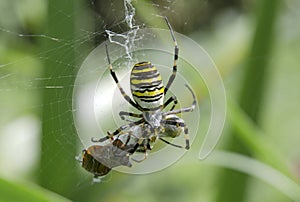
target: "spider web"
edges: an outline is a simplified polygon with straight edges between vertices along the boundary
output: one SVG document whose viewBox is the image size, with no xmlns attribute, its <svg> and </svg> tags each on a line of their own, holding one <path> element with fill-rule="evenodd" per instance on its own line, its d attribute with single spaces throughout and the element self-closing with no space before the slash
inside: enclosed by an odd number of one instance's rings
<svg viewBox="0 0 300 202">
<path fill-rule="evenodd" d="M 156 33 L 150 31 L 137 35 L 137 32 L 148 26 L 144 23 L 135 20 L 136 9 L 130 0 L 122 1 L 111 1 L 105 4 L 105 9 L 112 12 L 105 12 L 106 17 L 94 11 L 93 16 L 97 29 L 80 22 L 81 16 L 88 13 L 76 14 L 80 27 L 75 34 L 75 39 L 71 39 L 67 36 L 59 37 L 50 35 L 33 29 L 26 32 L 22 31 L 23 22 L 11 23 L 0 19 L 0 39 L 4 46 L 0 52 L 5 53 L 5 57 L 0 58 L 0 77 L 1 109 L 2 113 L 1 122 L 1 164 L 6 166 L 0 168 L 3 173 L 10 177 L 18 177 L 17 173 L 22 176 L 36 165 L 39 157 L 41 125 L 51 125 L 53 120 L 59 120 L 59 124 L 54 126 L 47 135 L 53 136 L 55 142 L 62 147 L 68 145 L 77 149 L 79 155 L 81 150 L 89 146 L 88 141 L 92 137 L 99 136 L 99 126 L 104 136 L 106 130 L 112 131 L 124 123 L 116 116 L 119 110 L 132 111 L 117 90 L 106 69 L 107 63 L 103 45 L 94 49 L 103 39 L 104 33 L 108 34 L 110 43 L 109 48 L 111 56 L 114 60 L 114 67 L 125 89 L 129 94 L 128 83 L 128 72 L 131 66 L 146 55 L 154 59 L 153 63 L 157 65 L 166 81 L 170 74 L 174 48 L 168 32 L 162 33 L 170 43 L 155 51 L 151 50 L 144 51 L 135 48 L 142 46 L 147 47 L 147 39 L 155 38 Z M 164 0 L 159 3 L 147 3 L 146 5 L 149 9 L 158 8 L 158 13 L 151 13 L 149 21 L 162 20 L 162 16 L 172 13 L 176 13 L 173 8 L 176 1 Z M 177 95 L 180 102 L 178 106 L 189 106 L 191 101 L 187 93 L 182 94 L 180 85 L 187 82 L 183 73 L 179 73 L 174 87 L 170 92 Z M 62 73 L 58 68 L 51 77 L 45 77 L 42 69 L 43 63 L 50 61 L 54 65 L 62 65 L 66 67 Z M 96 86 L 96 98 L 102 102 L 89 103 L 97 110 L 91 110 L 84 108 L 89 105 L 81 105 L 92 90 L 88 84 Z M 78 75 L 74 74 L 72 69 L 80 71 L 83 65 L 89 64 L 86 58 L 95 53 L 92 58 L 98 57 L 98 65 L 90 66 Z M 18 43 L 31 44 L 33 50 L 26 51 L 24 47 L 14 57 L 9 57 L 10 52 Z M 39 94 L 41 90 L 51 91 L 52 96 L 59 98 L 51 101 L 45 107 Z M 73 140 L 70 140 L 70 134 L 65 134 L 66 123 L 69 128 L 76 128 L 78 134 L 77 138 L 81 143 L 78 147 Z M 27 15 L 30 11 L 30 5 L 2 4 L 1 8 L 12 7 L 16 13 L 25 8 Z M 61 8 L 56 8 L 57 14 L 63 16 L 60 23 L 66 25 L 70 23 L 69 19 L 71 14 Z M 40 41 L 44 43 L 55 43 L 56 47 L 40 52 L 33 46 Z M 41 120 L 39 114 L 46 107 L 58 110 L 51 112 L 50 118 Z M 68 51 L 76 47 L 76 64 L 67 61 Z M 41 3 L 36 16 L 29 16 L 35 18 L 41 17 L 46 8 L 45 3 Z M 88 5 L 90 10 L 97 10 L 100 6 L 95 1 L 89 0 Z M 199 128 L 198 124 L 193 124 L 193 116 L 186 121 L 191 130 Z M 68 79 L 79 81 L 69 86 L 64 86 L 59 83 Z M 64 94 L 73 95 L 73 89 L 77 89 L 76 100 L 68 100 Z M 201 133 L 203 137 L 210 124 L 201 123 Z M 5 157 L 12 148 L 16 155 L 10 155 L 9 161 Z M 179 65 L 186 66 L 193 65 L 182 59 Z M 65 102 L 67 107 L 56 108 L 51 107 Z M 69 118 L 65 119 L 66 114 L 75 113 L 74 120 Z M 54 52 L 63 48 L 65 55 L 58 55 Z M 67 149 L 62 151 L 74 157 L 74 153 Z M 197 80 L 204 86 L 198 88 L 205 90 L 205 82 Z M 99 78 L 98 72 L 103 70 L 103 77 Z M 56 138 L 54 134 L 60 134 L 62 138 Z M 195 139 L 196 133 L 192 132 L 191 137 Z M 175 141 L 179 145 L 183 138 Z M 186 76 L 194 72 L 185 72 Z M 47 159 L 50 163 L 55 158 Z M 31 0 L 32 5 L 38 1 Z M 112 23 L 107 21 L 107 19 L 113 19 Z M 132 50 L 136 51 L 133 58 Z M 52 150 L 50 145 L 46 150 Z M 113 105 L 111 113 L 111 107 L 102 108 Z M 108 117 L 104 121 L 102 117 Z M 163 28 L 168 29 L 165 24 Z M 193 89 L 195 84 L 191 83 Z M 198 109 L 197 113 L 202 110 Z"/>
</svg>

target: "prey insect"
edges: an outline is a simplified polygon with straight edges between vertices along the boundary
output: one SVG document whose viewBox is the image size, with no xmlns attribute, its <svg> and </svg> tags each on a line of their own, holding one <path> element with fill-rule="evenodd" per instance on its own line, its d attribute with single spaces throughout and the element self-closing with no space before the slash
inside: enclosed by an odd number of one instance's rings
<svg viewBox="0 0 300 202">
<path fill-rule="evenodd" d="M 191 106 L 178 109 L 174 109 L 178 102 L 176 96 L 171 96 L 169 99 L 165 100 L 165 96 L 175 79 L 177 71 L 177 65 L 179 50 L 173 30 L 167 18 L 165 16 L 165 20 L 170 32 L 174 45 L 174 56 L 172 72 L 166 85 L 164 85 L 161 75 L 155 66 L 149 62 L 140 62 L 134 65 L 131 71 L 130 78 L 130 84 L 132 99 L 125 92 L 120 84 L 117 76 L 113 68 L 109 55 L 108 46 L 107 41 L 105 44 L 110 73 L 118 88 L 124 98 L 128 103 L 141 112 L 139 113 L 120 111 L 119 115 L 123 120 L 127 117 L 133 117 L 138 119 L 120 127 L 112 133 L 108 132 L 106 137 L 96 140 L 92 139 L 93 142 L 102 142 L 109 139 L 114 140 L 114 137 L 120 135 L 121 132 L 128 129 L 134 128 L 140 132 L 134 132 L 134 135 L 126 135 L 129 140 L 125 140 L 127 145 L 131 138 L 135 139 L 133 144 L 129 147 L 133 150 L 130 152 L 139 151 L 145 151 L 145 159 L 147 155 L 147 150 L 151 150 L 151 143 L 155 142 L 159 139 L 166 143 L 176 147 L 188 149 L 190 148 L 188 128 L 183 120 L 176 115 L 186 112 L 192 112 L 196 105 L 196 98 L 191 88 L 187 84 L 186 86 L 191 93 L 193 98 Z M 176 145 L 169 142 L 162 137 L 178 137 L 183 131 L 185 135 L 185 146 Z M 172 103 L 174 104 L 169 111 L 164 111 L 167 106 Z"/>
<path fill-rule="evenodd" d="M 117 139 L 111 143 L 108 144 L 103 146 L 97 145 L 93 145 L 83 150 L 82 159 L 81 164 L 83 168 L 89 172 L 94 174 L 94 178 L 108 174 L 111 170 L 113 168 L 121 165 L 130 167 L 132 166 L 129 160 L 129 156 L 127 151 L 123 148 L 124 145 L 122 141 L 118 139 Z"/>
</svg>

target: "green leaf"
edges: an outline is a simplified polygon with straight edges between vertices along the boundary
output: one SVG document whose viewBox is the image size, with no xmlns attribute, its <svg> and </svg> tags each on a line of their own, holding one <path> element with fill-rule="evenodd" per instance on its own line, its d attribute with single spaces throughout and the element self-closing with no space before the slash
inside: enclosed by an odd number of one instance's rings
<svg viewBox="0 0 300 202">
<path fill-rule="evenodd" d="M 62 202 L 71 201 L 57 194 L 31 183 L 27 182 L 16 182 L 8 181 L 2 178 L 0 178 L 0 201 L 2 202 L 23 201 L 30 202 L 51 201 Z"/>
<path fill-rule="evenodd" d="M 233 134 L 235 134 L 238 139 L 244 143 L 247 147 L 256 157 L 272 166 L 287 175 L 291 176 L 288 166 L 287 160 L 285 159 L 283 155 L 280 151 L 272 141 L 269 136 L 263 133 L 257 126 L 235 102 L 228 97 L 228 114 L 227 112 L 228 117 L 231 122 L 233 129 L 237 132 Z"/>
<path fill-rule="evenodd" d="M 209 156 L 205 162 L 211 164 L 239 171 L 248 175 L 259 179 L 272 186 L 285 195 L 291 199 L 295 201 L 300 201 L 300 186 L 288 177 L 282 173 L 270 166 L 262 162 L 250 157 L 236 153 L 231 152 L 219 151 L 215 151 Z"/>
</svg>

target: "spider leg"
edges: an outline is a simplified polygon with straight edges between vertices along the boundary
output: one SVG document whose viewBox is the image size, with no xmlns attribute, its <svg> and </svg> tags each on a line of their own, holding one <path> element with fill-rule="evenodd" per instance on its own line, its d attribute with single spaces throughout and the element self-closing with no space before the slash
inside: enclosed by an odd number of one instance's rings
<svg viewBox="0 0 300 202">
<path fill-rule="evenodd" d="M 137 151 L 139 146 L 140 146 L 140 143 L 139 142 L 135 144 L 134 147 L 128 150 L 129 153 L 132 154 Z"/>
<path fill-rule="evenodd" d="M 165 95 L 173 82 L 176 76 L 177 70 L 177 65 L 179 50 L 175 36 L 172 28 L 166 16 L 165 19 L 165 20 L 170 31 L 170 33 L 174 43 L 174 59 L 173 70 L 171 76 L 170 76 L 166 86 L 165 85 L 164 93 Z"/>
<path fill-rule="evenodd" d="M 130 145 L 128 145 L 128 144 L 132 136 L 134 136 L 132 132 L 130 131 L 127 132 L 129 133 L 125 133 L 123 134 L 128 134 L 126 139 L 125 143 L 121 143 L 123 144 L 118 147 L 125 151 L 129 153 L 127 154 L 130 155 L 134 153 L 137 149 L 138 146 L 140 145 L 135 144 L 134 146 Z M 117 139 L 121 138 L 120 137 L 120 135 L 118 135 Z M 121 131 L 119 134 L 122 133 Z"/>
<path fill-rule="evenodd" d="M 122 120 L 131 121 L 129 119 L 125 119 L 124 115 L 125 116 L 135 117 L 138 118 L 142 118 L 143 115 L 141 114 L 137 114 L 129 112 L 121 111 L 120 110 L 119 115 Z"/>
<path fill-rule="evenodd" d="M 129 132 L 125 144 L 124 142 L 122 146 L 121 147 L 121 148 L 125 148 L 125 150 L 130 154 L 128 155 L 132 155 L 136 150 L 137 152 L 137 150 L 140 145 L 141 144 L 137 143 L 132 147 L 128 146 L 128 144 L 132 136 L 135 136 L 131 133 L 133 132 Z"/>
<path fill-rule="evenodd" d="M 159 139 L 167 144 L 171 145 L 178 148 L 185 148 L 183 146 L 174 144 L 168 141 L 161 138 L 159 138 Z"/>
<path fill-rule="evenodd" d="M 171 102 L 173 102 L 173 106 L 171 107 L 170 111 L 172 111 L 178 103 L 176 96 L 173 96 L 171 97 L 163 104 L 162 109 L 163 109 L 168 106 Z"/>
<path fill-rule="evenodd" d="M 108 135 L 104 137 L 97 140 L 96 141 L 93 137 L 91 140 L 93 142 L 101 142 L 105 141 L 109 139 L 111 139 L 115 136 L 121 133 L 124 129 L 129 128 L 133 126 L 138 125 L 144 122 L 144 119 L 142 119 L 138 120 L 139 121 L 128 123 L 130 124 L 123 125 L 113 132 L 113 133 L 108 132 L 107 131 Z"/>
<path fill-rule="evenodd" d="M 184 122 L 180 122 L 168 120 L 166 120 L 165 123 L 170 125 L 174 125 L 178 127 L 182 127 L 184 130 L 184 132 L 185 136 L 184 136 L 186 144 L 185 148 L 187 151 L 190 147 L 189 139 L 188 128 Z M 176 146 L 171 143 L 170 144 L 176 147 L 179 147 L 184 148 L 178 145 L 176 145 Z M 160 138 L 160 139 L 168 144 L 167 141 Z"/>
<path fill-rule="evenodd" d="M 177 114 L 185 112 L 191 112 L 195 109 L 196 103 L 196 99 L 195 95 L 192 90 L 189 86 L 185 84 L 185 85 L 189 90 L 191 93 L 193 97 L 193 101 L 191 106 L 190 107 L 180 108 L 182 109 L 173 110 L 163 113 L 164 116 L 172 114 Z"/>
<path fill-rule="evenodd" d="M 132 100 L 125 92 L 121 86 L 119 82 L 116 74 L 113 70 L 113 69 L 109 55 L 108 50 L 107 40 L 106 42 L 105 40 L 105 45 L 107 58 L 109 65 L 109 67 L 110 73 L 118 87 L 122 95 L 127 102 L 128 102 L 134 107 L 140 110 L 142 109 L 139 105 Z"/>
<path fill-rule="evenodd" d="M 122 146 L 121 144 L 120 148 L 125 150 L 128 143 L 129 143 L 131 136 L 131 132 L 130 131 L 128 132 L 129 136 L 128 134 L 125 142 L 126 143 L 122 143 Z M 119 139 L 120 135 L 116 138 Z"/>
<path fill-rule="evenodd" d="M 185 135 L 184 138 L 185 136 L 186 145 L 185 149 L 187 149 L 187 151 L 190 147 L 189 139 L 188 128 L 185 123 L 184 125 L 183 123 L 184 127 L 183 125 Z"/>
</svg>

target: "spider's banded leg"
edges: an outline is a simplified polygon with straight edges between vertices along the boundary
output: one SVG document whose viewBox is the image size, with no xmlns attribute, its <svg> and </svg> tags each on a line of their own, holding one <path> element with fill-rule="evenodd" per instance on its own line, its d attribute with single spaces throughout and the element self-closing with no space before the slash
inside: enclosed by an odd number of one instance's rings
<svg viewBox="0 0 300 202">
<path fill-rule="evenodd" d="M 149 139 L 145 145 L 148 151 L 149 149 L 151 152 L 152 148 L 149 142 L 149 141 Z M 145 151 L 144 147 L 143 149 L 139 148 L 135 150 L 137 151 L 135 152 L 145 152 Z"/>
<path fill-rule="evenodd" d="M 183 146 L 174 144 L 168 141 L 161 138 L 158 138 L 162 141 L 165 142 L 165 143 L 178 148 L 185 148 Z"/>
<path fill-rule="evenodd" d="M 131 137 L 130 133 L 129 136 L 128 134 L 125 142 L 124 144 L 121 140 L 121 145 L 117 145 L 117 144 L 113 146 L 116 146 L 117 150 L 115 151 L 119 151 L 120 148 L 122 150 L 128 153 L 125 155 L 127 156 L 131 155 L 129 148 L 128 149 L 127 145 L 129 142 Z M 124 153 L 120 152 L 119 155 L 117 154 L 114 155 L 119 156 L 121 157 L 124 156 Z M 119 136 L 118 136 L 116 140 L 119 139 Z M 114 142 L 113 143 L 114 145 Z"/>
<path fill-rule="evenodd" d="M 134 107 L 140 110 L 141 110 L 141 107 L 136 103 L 126 94 L 124 90 L 121 86 L 118 80 L 116 73 L 113 71 L 111 61 L 109 56 L 108 49 L 107 41 L 105 41 L 105 45 L 107 58 L 109 65 L 110 73 L 118 87 L 122 95 L 125 99 L 128 102 Z"/>
<path fill-rule="evenodd" d="M 142 118 L 143 115 L 141 114 L 137 114 L 129 112 L 121 111 L 120 110 L 119 115 L 122 120 L 130 121 L 126 119 L 125 120 L 125 116 L 135 117 L 138 118 Z"/>
<path fill-rule="evenodd" d="M 186 145 L 185 149 L 187 149 L 187 151 L 190 147 L 189 138 L 188 129 L 185 123 L 184 125 L 184 131 L 185 135 L 184 138 L 185 136 Z"/>
<path fill-rule="evenodd" d="M 191 105 L 193 106 L 178 109 L 176 110 L 169 111 L 162 114 L 164 115 L 167 116 L 165 115 L 177 114 L 185 112 L 191 112 L 195 109 L 195 105 Z"/>
<path fill-rule="evenodd" d="M 141 120 L 137 120 L 139 121 L 128 123 L 130 124 L 123 125 L 116 130 L 112 133 L 107 132 L 108 134 L 108 135 L 104 137 L 97 140 L 96 141 L 93 137 L 91 140 L 93 142 L 102 142 L 112 138 L 122 132 L 124 129 L 129 128 L 133 126 L 138 125 L 144 122 L 144 121 L 142 118 Z"/>
<path fill-rule="evenodd" d="M 127 151 L 131 154 L 132 154 L 137 151 L 139 151 L 140 144 L 141 146 L 144 140 L 142 137 L 141 139 L 139 139 L 137 143 L 129 150 Z"/>
<path fill-rule="evenodd" d="M 190 107 L 180 108 L 182 109 L 173 110 L 163 113 L 163 115 L 177 114 L 185 112 L 191 112 L 195 109 L 196 103 L 196 99 L 195 95 L 192 90 L 189 86 L 185 84 L 186 87 L 188 88 L 192 95 L 193 99 L 192 105 Z"/>
<path fill-rule="evenodd" d="M 184 130 L 184 132 L 185 136 L 184 136 L 186 144 L 185 148 L 187 151 L 190 147 L 189 139 L 188 128 L 185 123 L 181 122 L 166 120 L 165 123 L 170 125 L 174 125 L 178 127 L 182 127 Z"/>
<path fill-rule="evenodd" d="M 170 31 L 172 39 L 174 43 L 174 57 L 173 70 L 171 76 L 170 76 L 166 86 L 165 85 L 164 93 L 165 95 L 173 82 L 176 76 L 177 70 L 177 64 L 179 52 L 179 50 L 175 36 L 172 28 L 166 16 L 165 19 L 165 20 Z"/>
<path fill-rule="evenodd" d="M 163 109 L 168 106 L 171 102 L 173 102 L 173 106 L 171 107 L 170 111 L 172 111 L 178 103 L 176 96 L 173 96 L 171 97 L 163 104 L 162 109 Z"/>
<path fill-rule="evenodd" d="M 127 151 L 131 154 L 132 154 L 138 150 L 138 148 L 140 145 L 141 144 L 137 143 L 132 147 L 134 148 L 131 148 Z"/>
<path fill-rule="evenodd" d="M 127 137 L 126 141 L 122 146 L 122 148 L 125 148 L 127 152 L 131 155 L 136 151 L 139 146 L 139 144 L 135 144 L 134 146 L 130 148 L 131 147 L 127 147 L 128 144 L 130 140 L 132 135 L 133 135 L 132 132 L 129 132 L 128 136 Z"/>
</svg>

